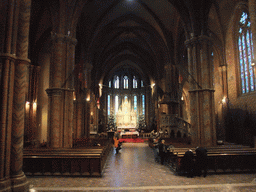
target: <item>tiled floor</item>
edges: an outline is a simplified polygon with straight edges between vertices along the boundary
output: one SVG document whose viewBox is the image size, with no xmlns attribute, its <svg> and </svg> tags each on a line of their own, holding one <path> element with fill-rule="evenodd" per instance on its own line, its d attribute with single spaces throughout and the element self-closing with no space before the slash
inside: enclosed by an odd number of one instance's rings
<svg viewBox="0 0 256 192">
<path fill-rule="evenodd" d="M 215 174 L 209 175 L 205 178 L 201 177 L 188 178 L 183 176 L 176 176 L 167 166 L 154 162 L 154 155 L 152 149 L 145 143 L 124 143 L 121 152 L 116 155 L 114 151 L 110 154 L 103 176 L 100 178 L 74 177 L 76 178 L 64 177 L 28 177 L 31 187 L 30 192 L 62 191 L 75 191 L 77 192 L 82 191 L 113 191 L 117 192 L 120 191 L 124 192 L 129 191 L 135 192 L 136 191 L 159 192 L 175 191 L 180 192 L 215 191 L 235 192 L 240 191 L 256 191 L 256 174 Z"/>
</svg>

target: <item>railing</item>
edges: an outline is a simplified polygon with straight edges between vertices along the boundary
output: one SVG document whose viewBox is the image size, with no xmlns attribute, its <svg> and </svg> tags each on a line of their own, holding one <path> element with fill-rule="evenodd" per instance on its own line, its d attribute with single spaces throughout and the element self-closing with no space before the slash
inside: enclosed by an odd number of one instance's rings
<svg viewBox="0 0 256 192">
<path fill-rule="evenodd" d="M 190 136 L 191 134 L 190 135 L 191 124 L 188 123 L 188 122 L 181 118 L 176 115 L 178 114 L 161 114 L 160 121 L 160 127 L 163 131 L 166 130 L 168 131 L 168 135 L 170 135 L 170 132 L 173 131 L 176 133 L 179 132 L 184 135 L 185 134 L 187 135 L 185 136 Z"/>
<path fill-rule="evenodd" d="M 151 137 L 151 133 L 140 133 L 140 136 L 139 137 L 146 139 L 150 138 Z"/>
</svg>

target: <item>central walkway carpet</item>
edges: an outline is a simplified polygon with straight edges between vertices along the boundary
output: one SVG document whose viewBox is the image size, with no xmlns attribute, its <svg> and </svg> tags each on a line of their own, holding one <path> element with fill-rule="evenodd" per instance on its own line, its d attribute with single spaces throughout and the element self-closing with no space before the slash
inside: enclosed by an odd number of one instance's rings
<svg viewBox="0 0 256 192">
<path fill-rule="evenodd" d="M 147 141 L 147 139 L 137 138 L 123 138 L 119 139 L 120 142 L 129 143 L 143 143 Z"/>
<path fill-rule="evenodd" d="M 110 155 L 107 164 L 103 177 L 99 178 L 73 177 L 28 177 L 28 181 L 30 182 L 31 186 L 30 192 L 34 192 L 61 191 L 70 192 L 74 191 L 79 192 L 89 191 L 96 192 L 96 191 L 125 192 L 129 191 L 133 192 L 137 191 L 146 192 L 183 192 L 191 191 L 196 192 L 223 191 L 227 192 L 248 191 L 256 191 L 256 174 L 226 174 L 210 175 L 205 178 L 201 177 L 189 178 L 175 175 L 167 166 L 155 162 L 154 157 L 153 150 L 149 148 L 147 143 L 124 143 L 122 149 L 119 154 L 115 154 L 114 150 Z"/>
</svg>

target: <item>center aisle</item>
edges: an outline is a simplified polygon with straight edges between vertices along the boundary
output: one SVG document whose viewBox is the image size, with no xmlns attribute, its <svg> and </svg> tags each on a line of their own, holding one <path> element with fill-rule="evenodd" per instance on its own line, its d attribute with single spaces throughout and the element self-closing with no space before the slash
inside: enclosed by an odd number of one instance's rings
<svg viewBox="0 0 256 192">
<path fill-rule="evenodd" d="M 113 183 L 111 182 L 113 187 L 113 185 L 121 187 L 122 186 L 132 187 L 133 186 L 146 186 L 157 185 L 161 186 L 169 182 L 167 177 L 167 175 L 173 177 L 173 173 L 165 166 L 155 163 L 154 159 L 154 155 L 152 149 L 148 147 L 148 145 L 144 143 L 123 143 L 122 148 L 119 154 L 115 154 L 113 151 L 113 156 L 109 160 L 104 175 L 106 177 L 112 178 Z M 157 183 L 155 182 L 156 178 L 159 182 Z"/>
<path fill-rule="evenodd" d="M 148 191 L 152 192 L 169 191 L 217 191 L 256 191 L 256 181 L 254 181 L 256 174 L 252 174 L 210 175 L 205 178 L 201 177 L 189 178 L 181 176 L 177 176 L 166 166 L 155 162 L 154 157 L 153 150 L 149 148 L 147 143 L 123 143 L 122 149 L 121 149 L 119 154 L 115 154 L 115 149 L 110 155 L 102 178 L 67 177 L 27 177 L 30 183 L 32 188 L 31 192 L 56 191 L 116 191 Z"/>
</svg>

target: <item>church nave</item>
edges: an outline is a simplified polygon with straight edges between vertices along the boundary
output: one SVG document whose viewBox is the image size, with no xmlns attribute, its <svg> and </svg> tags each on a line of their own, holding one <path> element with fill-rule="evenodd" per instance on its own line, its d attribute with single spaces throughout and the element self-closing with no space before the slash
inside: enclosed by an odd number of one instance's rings
<svg viewBox="0 0 256 192">
<path fill-rule="evenodd" d="M 133 192 L 138 191 L 157 192 L 178 191 L 178 192 L 191 191 L 256 191 L 256 181 L 253 179 L 256 178 L 256 173 L 250 174 L 209 174 L 206 178 L 202 177 L 189 178 L 175 175 L 169 168 L 154 161 L 153 149 L 149 148 L 147 143 L 124 143 L 119 154 L 115 154 L 114 149 L 110 155 L 102 178 L 74 177 L 28 177 L 28 181 L 30 182 L 31 186 L 30 192 L 37 192 L 58 191 L 62 192 L 67 191 L 94 191 L 92 192 L 101 191 L 131 191 Z"/>
</svg>

